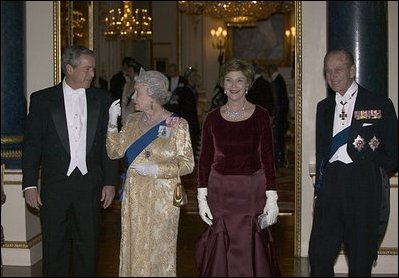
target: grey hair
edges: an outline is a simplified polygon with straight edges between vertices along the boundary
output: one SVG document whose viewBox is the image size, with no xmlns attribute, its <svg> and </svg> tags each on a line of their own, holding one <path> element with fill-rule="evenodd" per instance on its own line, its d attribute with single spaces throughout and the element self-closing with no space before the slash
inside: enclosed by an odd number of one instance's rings
<svg viewBox="0 0 399 278">
<path fill-rule="evenodd" d="M 148 88 L 148 95 L 155 100 L 161 105 L 167 104 L 170 99 L 172 93 L 168 89 L 169 85 L 169 81 L 165 75 L 158 71 L 150 70 L 151 71 L 146 71 L 141 67 L 139 75 L 135 77 L 135 82 L 143 85 Z"/>
<path fill-rule="evenodd" d="M 94 52 L 91 50 L 83 46 L 79 45 L 73 45 L 73 46 L 66 48 L 63 53 L 61 61 L 62 71 L 66 76 L 67 72 L 66 67 L 68 64 L 70 65 L 74 68 L 78 66 L 80 62 L 80 56 L 83 55 L 89 55 L 93 57 L 95 57 Z"/>
</svg>

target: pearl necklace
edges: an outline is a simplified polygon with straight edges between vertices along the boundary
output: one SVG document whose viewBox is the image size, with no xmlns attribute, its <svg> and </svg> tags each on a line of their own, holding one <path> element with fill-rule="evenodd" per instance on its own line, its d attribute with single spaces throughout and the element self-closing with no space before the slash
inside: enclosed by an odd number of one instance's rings
<svg viewBox="0 0 399 278">
<path fill-rule="evenodd" d="M 226 105 L 226 108 L 225 113 L 226 117 L 232 120 L 238 120 L 242 119 L 245 115 L 245 106 L 246 102 L 244 99 L 243 105 L 239 110 L 235 111 L 231 110 L 231 109 L 228 102 Z"/>
</svg>

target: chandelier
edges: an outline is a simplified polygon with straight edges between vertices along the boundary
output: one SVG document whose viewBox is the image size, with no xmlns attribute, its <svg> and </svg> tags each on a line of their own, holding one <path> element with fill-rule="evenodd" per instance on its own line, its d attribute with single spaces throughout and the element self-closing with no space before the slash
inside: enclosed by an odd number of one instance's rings
<svg viewBox="0 0 399 278">
<path fill-rule="evenodd" d="M 206 15 L 224 20 L 227 26 L 232 27 L 251 27 L 256 26 L 257 21 L 266 19 L 275 13 L 284 13 L 293 10 L 294 4 L 293 6 L 294 1 L 219 1 L 178 1 L 179 9 L 182 13 L 193 15 L 205 14 Z"/>
<path fill-rule="evenodd" d="M 152 18 L 148 14 L 148 9 L 135 9 L 133 13 L 133 1 L 123 1 L 123 8 L 113 8 L 109 9 L 108 13 L 104 20 L 104 35 L 107 40 L 112 40 L 118 38 L 122 40 L 130 39 L 133 40 L 144 40 L 151 39 L 152 35 L 152 25 L 151 27 Z"/>
</svg>

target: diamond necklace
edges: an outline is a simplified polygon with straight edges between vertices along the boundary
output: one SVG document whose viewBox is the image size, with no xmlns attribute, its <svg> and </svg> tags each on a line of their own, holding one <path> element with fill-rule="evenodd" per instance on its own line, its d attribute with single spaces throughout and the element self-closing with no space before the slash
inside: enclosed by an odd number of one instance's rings
<svg viewBox="0 0 399 278">
<path fill-rule="evenodd" d="M 231 110 L 231 109 L 228 102 L 226 104 L 226 108 L 225 113 L 226 117 L 232 120 L 238 120 L 244 117 L 245 115 L 245 106 L 246 102 L 244 99 L 243 105 L 239 110 L 235 111 Z"/>
</svg>

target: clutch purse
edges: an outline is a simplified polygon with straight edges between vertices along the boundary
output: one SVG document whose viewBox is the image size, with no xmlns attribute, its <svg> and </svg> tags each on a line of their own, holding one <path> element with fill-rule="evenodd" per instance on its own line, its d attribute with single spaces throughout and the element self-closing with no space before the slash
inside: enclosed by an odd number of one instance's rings
<svg viewBox="0 0 399 278">
<path fill-rule="evenodd" d="M 173 205 L 177 207 L 180 207 L 187 204 L 188 202 L 187 194 L 182 184 L 180 179 L 180 175 L 178 173 L 178 183 L 176 184 L 173 196 Z"/>
<path fill-rule="evenodd" d="M 268 215 L 264 214 L 262 214 L 258 216 L 258 223 L 261 229 L 266 229 L 264 228 L 268 227 L 267 221 L 266 220 L 266 216 Z"/>
</svg>

